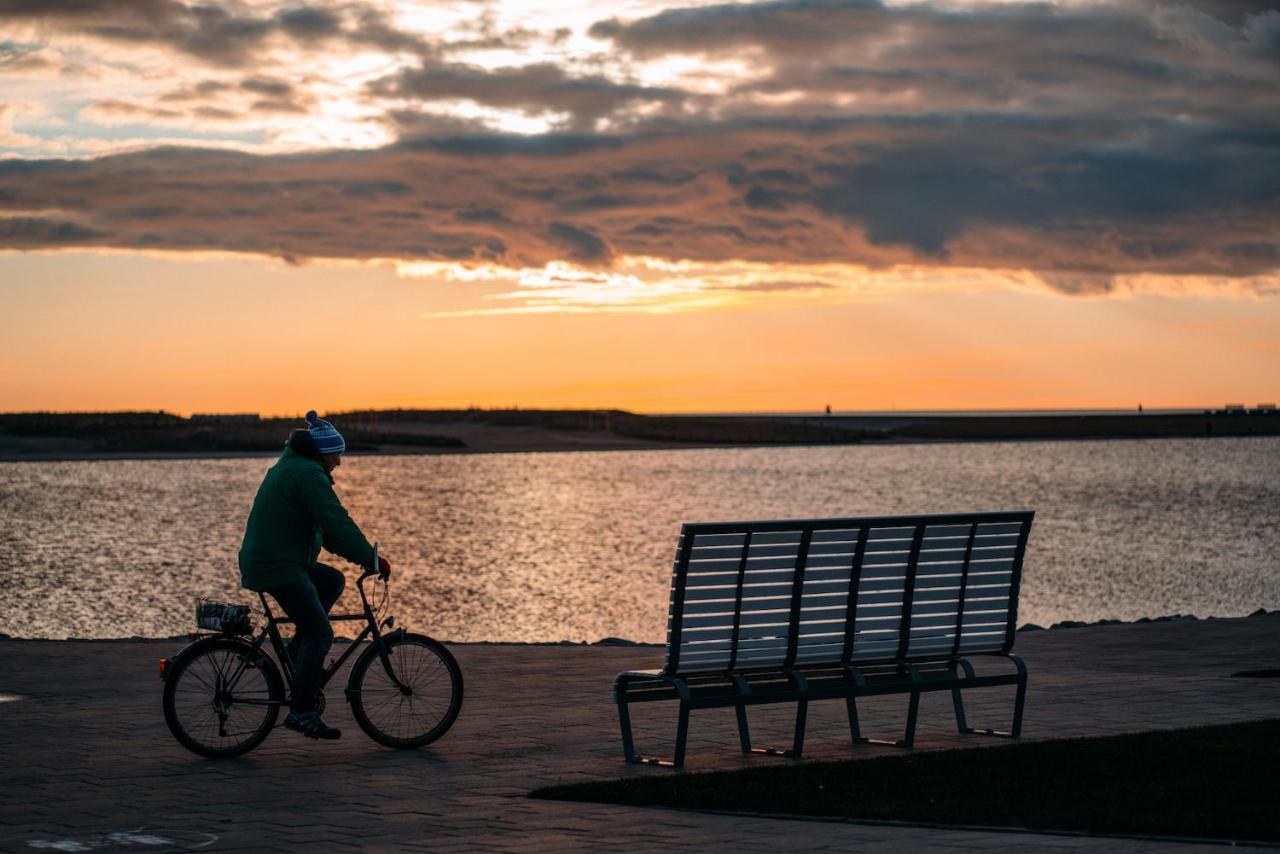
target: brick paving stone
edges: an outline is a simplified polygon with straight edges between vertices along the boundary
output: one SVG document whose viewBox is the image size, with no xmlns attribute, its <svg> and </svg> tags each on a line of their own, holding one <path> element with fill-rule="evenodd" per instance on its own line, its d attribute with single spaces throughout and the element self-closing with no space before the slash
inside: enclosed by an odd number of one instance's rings
<svg viewBox="0 0 1280 854">
<path fill-rule="evenodd" d="M 336 684 L 327 718 L 345 731 L 342 741 L 316 744 L 281 729 L 249 757 L 215 763 L 189 754 L 174 742 L 162 720 L 155 661 L 179 648 L 174 642 L 66 642 L 0 641 L 0 692 L 21 698 L 0 707 L 0 850 L 34 852 L 31 842 L 52 839 L 99 841 L 125 830 L 217 837 L 204 851 L 275 849 L 480 851 L 653 850 L 685 845 L 741 850 L 973 851 L 1020 847 L 1044 850 L 1193 851 L 1211 847 L 1150 841 L 814 822 L 528 800 L 526 792 L 547 784 L 674 773 L 623 764 L 610 680 L 618 670 L 657 666 L 663 653 L 656 647 L 458 645 L 453 648 L 467 676 L 467 699 L 459 722 L 444 739 L 420 751 L 397 752 L 374 745 L 356 726 Z M 1231 678 L 1233 671 L 1274 667 L 1280 662 L 1280 614 L 1243 619 L 1105 626 L 1021 634 L 1016 647 L 1030 667 L 1025 740 L 1225 723 L 1280 716 L 1280 680 Z M 739 754 L 732 710 L 706 710 L 693 714 L 688 759 L 691 771 L 754 767 L 786 761 Z M 842 702 L 811 704 L 805 756 L 810 759 L 868 758 L 901 751 L 849 745 Z M 948 697 L 922 699 L 918 748 L 999 747 L 1007 741 L 954 734 Z M 645 751 L 672 750 L 674 706 L 636 709 L 637 740 Z M 906 698 L 884 697 L 859 704 L 865 731 L 894 736 L 902 727 Z M 786 743 L 792 720 L 790 708 L 752 708 L 752 732 L 760 744 Z M 1011 689 L 969 693 L 971 721 L 1006 725 L 1011 711 Z"/>
</svg>

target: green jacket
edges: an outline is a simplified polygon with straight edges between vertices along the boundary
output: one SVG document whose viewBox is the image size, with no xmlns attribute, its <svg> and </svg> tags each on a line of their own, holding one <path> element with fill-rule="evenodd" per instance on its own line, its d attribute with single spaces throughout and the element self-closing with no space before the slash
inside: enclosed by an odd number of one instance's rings
<svg viewBox="0 0 1280 854">
<path fill-rule="evenodd" d="M 321 547 L 365 568 L 372 565 L 372 546 L 343 507 L 334 491 L 331 478 L 320 462 L 301 455 L 286 447 L 278 460 L 267 472 L 255 498 L 248 520 L 239 558 L 242 586 L 250 590 L 261 591 L 298 582 L 308 577 L 305 570 L 315 563 Z"/>
</svg>

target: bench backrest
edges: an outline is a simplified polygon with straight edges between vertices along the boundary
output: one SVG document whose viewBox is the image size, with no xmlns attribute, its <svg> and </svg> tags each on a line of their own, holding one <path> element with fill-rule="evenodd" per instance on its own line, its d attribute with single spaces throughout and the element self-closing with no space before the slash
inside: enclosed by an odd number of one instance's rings
<svg viewBox="0 0 1280 854">
<path fill-rule="evenodd" d="M 672 573 L 665 674 L 795 666 L 865 664 L 884 662 L 936 660 L 965 654 L 1008 651 L 1013 646 L 1021 570 L 1033 511 L 944 515 L 684 524 Z"/>
</svg>

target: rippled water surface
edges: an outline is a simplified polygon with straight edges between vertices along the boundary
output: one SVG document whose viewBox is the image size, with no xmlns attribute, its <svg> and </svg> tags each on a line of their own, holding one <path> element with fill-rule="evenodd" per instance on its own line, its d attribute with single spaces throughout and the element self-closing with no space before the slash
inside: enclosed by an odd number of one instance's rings
<svg viewBox="0 0 1280 854">
<path fill-rule="evenodd" d="M 394 562 L 393 609 L 402 624 L 452 640 L 594 640 L 611 635 L 662 642 L 671 561 L 681 521 L 844 516 L 1032 508 L 1037 511 L 1025 568 L 1020 621 L 1044 625 L 1066 619 L 1134 618 L 1181 612 L 1227 616 L 1280 605 L 1280 438 L 1049 442 L 348 458 L 337 472 L 339 494 L 354 517 Z M 193 599 L 202 594 L 241 600 L 235 557 L 254 492 L 271 459 L 0 463 L 0 632 L 23 638 L 169 636 L 189 631 Z"/>
</svg>

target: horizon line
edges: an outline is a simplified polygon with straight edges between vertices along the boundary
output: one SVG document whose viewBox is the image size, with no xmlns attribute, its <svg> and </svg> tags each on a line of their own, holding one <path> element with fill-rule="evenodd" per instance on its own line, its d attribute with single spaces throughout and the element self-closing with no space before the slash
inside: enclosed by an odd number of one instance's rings
<svg viewBox="0 0 1280 854">
<path fill-rule="evenodd" d="M 658 410 L 648 411 L 611 406 L 587 407 L 525 406 L 451 406 L 374 407 L 316 410 L 326 417 L 399 412 L 522 412 L 618 413 L 652 417 L 840 417 L 892 417 L 970 415 L 1099 414 L 1180 414 L 1222 411 L 1235 408 L 1254 409 L 1275 408 L 1275 404 L 1268 402 L 1247 403 L 1232 401 L 1215 405 L 1131 406 L 1127 407 L 1105 406 L 930 408 L 878 409 L 858 409 L 748 410 Z M 184 414 L 166 409 L 121 408 L 117 409 L 34 409 L 18 410 L 0 409 L 0 416 L 71 415 L 165 415 L 189 420 L 195 416 L 220 417 L 255 416 L 262 420 L 303 419 L 303 412 L 283 412 L 267 413 L 244 410 L 206 411 L 193 410 Z"/>
</svg>

